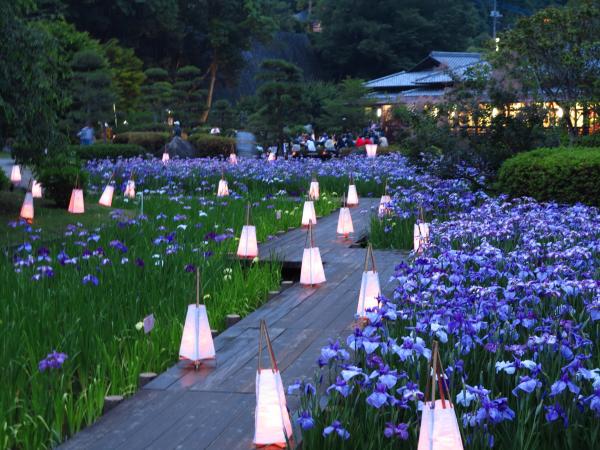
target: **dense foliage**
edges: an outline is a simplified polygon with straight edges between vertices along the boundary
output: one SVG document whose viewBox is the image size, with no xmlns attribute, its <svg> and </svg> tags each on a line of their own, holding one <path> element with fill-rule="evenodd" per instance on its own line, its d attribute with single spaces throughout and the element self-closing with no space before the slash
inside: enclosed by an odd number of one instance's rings
<svg viewBox="0 0 600 450">
<path fill-rule="evenodd" d="M 141 147 L 143 147 L 146 151 L 157 155 L 162 152 L 170 137 L 169 133 L 157 131 L 128 131 L 130 132 L 118 133 L 113 140 L 115 144 L 129 144 Z M 123 156 L 125 157 L 134 155 L 128 154 Z"/>
<path fill-rule="evenodd" d="M 114 144 L 95 143 L 95 144 L 86 146 L 74 145 L 69 146 L 68 152 L 76 155 L 80 160 L 105 159 L 128 158 L 144 155 L 146 153 L 151 153 L 151 150 L 149 150 L 143 146 L 134 143 Z"/>
</svg>

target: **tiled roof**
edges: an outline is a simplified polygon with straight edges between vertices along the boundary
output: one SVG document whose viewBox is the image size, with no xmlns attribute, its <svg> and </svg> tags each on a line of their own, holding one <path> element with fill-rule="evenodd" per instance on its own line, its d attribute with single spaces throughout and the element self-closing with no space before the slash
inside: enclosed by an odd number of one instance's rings
<svg viewBox="0 0 600 450">
<path fill-rule="evenodd" d="M 407 87 L 414 86 L 414 83 L 417 79 L 427 75 L 428 74 L 433 74 L 433 71 L 426 72 L 417 72 L 413 73 L 407 72 L 400 72 L 393 74 L 367 82 L 365 85 L 368 88 L 402 87 Z"/>
<path fill-rule="evenodd" d="M 459 52 L 444 52 L 432 51 L 429 56 L 434 59 L 438 61 L 442 64 L 446 66 L 451 70 L 455 70 L 462 67 L 471 65 L 476 64 L 482 61 L 481 54 L 477 53 Z"/>
<path fill-rule="evenodd" d="M 427 89 L 418 88 L 404 91 L 399 95 L 402 97 L 409 97 L 430 96 L 443 96 L 446 90 L 442 89 Z"/>
</svg>

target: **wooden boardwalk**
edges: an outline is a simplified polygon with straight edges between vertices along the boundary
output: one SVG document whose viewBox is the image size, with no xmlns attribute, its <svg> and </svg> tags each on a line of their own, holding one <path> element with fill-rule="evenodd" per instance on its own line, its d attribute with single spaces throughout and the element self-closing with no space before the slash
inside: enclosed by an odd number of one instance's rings
<svg viewBox="0 0 600 450">
<path fill-rule="evenodd" d="M 137 449 L 251 449 L 254 430 L 255 378 L 257 364 L 259 320 L 266 320 L 285 387 L 300 377 L 312 377 L 321 348 L 331 339 L 344 339 L 351 331 L 357 303 L 366 249 L 349 247 L 353 241 L 336 238 L 337 212 L 319 220 L 315 229 L 315 241 L 321 252 L 327 279 L 325 284 L 316 288 L 307 288 L 295 283 L 238 323 L 215 338 L 218 365 L 208 364 L 195 371 L 184 367 L 184 363 L 178 363 L 84 430 L 62 445 L 62 449 L 132 450 Z M 301 261 L 307 231 L 296 228 L 260 246 L 261 259 L 275 254 L 283 261 Z M 389 280 L 395 265 L 402 260 L 403 254 L 399 252 L 375 251 L 383 293 L 390 294 L 394 286 Z M 372 211 L 377 205 L 377 199 L 361 199 L 361 205 L 351 210 L 355 229 L 354 240 L 366 233 Z M 292 410 L 297 406 L 297 398 L 288 395 L 288 406 Z"/>
</svg>

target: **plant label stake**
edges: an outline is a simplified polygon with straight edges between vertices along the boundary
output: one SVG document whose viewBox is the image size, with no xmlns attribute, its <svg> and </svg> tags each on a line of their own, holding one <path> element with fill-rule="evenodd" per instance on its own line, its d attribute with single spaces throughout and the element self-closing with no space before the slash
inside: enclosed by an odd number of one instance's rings
<svg viewBox="0 0 600 450">
<path fill-rule="evenodd" d="M 265 321 L 261 319 L 258 352 L 258 367 L 256 377 L 256 398 L 255 421 L 255 432 L 253 441 L 256 446 L 266 446 L 273 445 L 285 448 L 293 436 L 283 385 Z M 263 339 L 265 340 L 272 368 L 261 369 Z"/>
<path fill-rule="evenodd" d="M 366 310 L 375 308 L 379 306 L 379 298 L 381 294 L 379 278 L 375 263 L 374 254 L 371 243 L 369 243 L 365 257 L 365 264 L 362 276 L 361 285 L 358 302 L 357 313 L 359 318 L 366 318 Z M 371 270 L 368 269 L 369 259 L 371 262 Z"/>
<path fill-rule="evenodd" d="M 202 360 L 215 359 L 216 355 L 210 327 L 208 319 L 205 305 L 200 303 L 200 287 L 201 283 L 200 278 L 200 270 L 198 267 L 196 275 L 196 303 L 188 305 L 185 323 L 179 352 L 180 358 L 191 361 L 197 370 Z"/>
</svg>

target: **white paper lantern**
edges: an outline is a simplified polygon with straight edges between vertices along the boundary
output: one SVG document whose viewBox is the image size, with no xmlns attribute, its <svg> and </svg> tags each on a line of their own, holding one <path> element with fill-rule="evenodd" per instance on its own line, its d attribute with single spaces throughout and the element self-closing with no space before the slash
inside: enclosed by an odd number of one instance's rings
<svg viewBox="0 0 600 450">
<path fill-rule="evenodd" d="M 234 165 L 238 163 L 237 155 L 235 153 L 231 153 L 229 157 L 229 162 Z"/>
<path fill-rule="evenodd" d="M 136 192 L 135 180 L 131 179 L 127 181 L 127 182 L 124 194 L 124 196 L 129 198 L 131 199 L 135 198 Z"/>
<path fill-rule="evenodd" d="M 364 271 L 362 275 L 361 286 L 359 296 L 357 311 L 357 315 L 362 318 L 366 316 L 366 310 L 378 307 L 379 303 L 378 297 L 381 295 L 379 278 L 378 276 L 378 272 L 374 270 Z"/>
<path fill-rule="evenodd" d="M 237 251 L 237 255 L 242 258 L 252 259 L 258 256 L 258 249 L 256 235 L 256 230 L 255 226 L 251 225 L 244 225 L 241 234 Z"/>
<path fill-rule="evenodd" d="M 287 407 L 281 376 L 279 371 L 265 324 L 262 320 L 260 324 L 259 353 L 259 363 L 256 378 L 255 432 L 253 442 L 257 446 L 276 446 L 285 448 L 293 436 L 292 428 Z M 261 363 L 262 339 L 265 336 L 271 361 L 271 368 L 261 369 Z"/>
<path fill-rule="evenodd" d="M 270 152 L 268 156 L 268 161 L 272 161 L 271 162 L 276 160 L 276 154 L 274 152 Z"/>
<path fill-rule="evenodd" d="M 429 244 L 429 224 L 425 222 L 419 222 L 414 225 L 414 251 L 418 253 L 422 252 Z"/>
<path fill-rule="evenodd" d="M 348 190 L 347 200 L 346 204 L 349 206 L 356 206 L 359 204 L 359 200 L 356 187 L 354 184 L 350 184 Z"/>
<path fill-rule="evenodd" d="M 34 180 L 33 179 L 31 191 L 33 198 L 42 198 L 42 186 L 38 181 Z"/>
<path fill-rule="evenodd" d="M 162 161 L 163 163 L 167 163 L 170 159 L 170 157 L 169 153 L 165 151 L 162 155 Z"/>
<path fill-rule="evenodd" d="M 110 207 L 111 207 L 114 193 L 114 186 L 110 184 L 108 184 L 105 188 L 99 200 L 99 204 L 103 206 Z"/>
<path fill-rule="evenodd" d="M 366 144 L 365 146 L 367 158 L 374 158 L 376 157 L 377 149 L 378 148 L 377 144 Z"/>
<path fill-rule="evenodd" d="M 320 254 L 319 248 L 311 246 L 310 248 L 305 248 L 303 254 L 300 278 L 300 284 L 310 286 L 324 283 L 326 279 Z"/>
<path fill-rule="evenodd" d="M 206 306 L 202 304 L 190 304 L 188 306 L 184 328 L 179 353 L 181 359 L 186 359 L 195 363 L 202 360 L 214 359 L 216 355 L 210 327 L 207 315 Z"/>
<path fill-rule="evenodd" d="M 28 221 L 32 221 L 34 217 L 34 211 L 33 196 L 31 192 L 27 192 L 24 199 L 20 213 L 20 218 Z"/>
<path fill-rule="evenodd" d="M 337 229 L 337 234 L 344 235 L 342 236 L 348 237 L 349 234 L 354 232 L 352 220 L 350 210 L 346 207 L 341 207 L 339 213 Z"/>
<path fill-rule="evenodd" d="M 379 205 L 378 212 L 379 217 L 382 217 L 390 213 L 390 210 L 389 205 L 391 202 L 391 196 L 390 196 L 386 194 L 381 197 Z"/>
<path fill-rule="evenodd" d="M 316 214 L 313 201 L 305 201 L 304 203 L 301 223 L 303 227 L 308 227 L 311 222 L 314 227 L 317 222 Z"/>
<path fill-rule="evenodd" d="M 217 195 L 219 197 L 229 196 L 228 183 L 225 179 L 221 179 L 219 182 L 218 186 Z"/>
<path fill-rule="evenodd" d="M 309 195 L 309 199 L 312 200 L 318 200 L 320 195 L 319 186 L 319 182 L 315 180 L 314 180 L 310 182 Z"/>
<path fill-rule="evenodd" d="M 85 210 L 84 205 L 84 201 L 83 190 L 81 189 L 73 188 L 68 208 L 68 213 L 78 214 L 82 214 Z"/>
<path fill-rule="evenodd" d="M 16 164 L 12 166 L 10 178 L 11 183 L 17 185 L 21 182 L 22 176 L 21 178 L 21 173 L 20 166 Z"/>
</svg>

